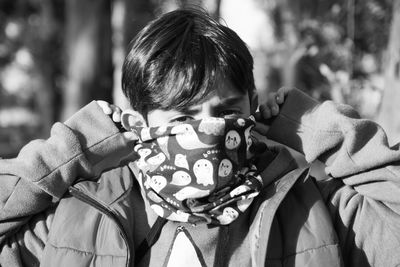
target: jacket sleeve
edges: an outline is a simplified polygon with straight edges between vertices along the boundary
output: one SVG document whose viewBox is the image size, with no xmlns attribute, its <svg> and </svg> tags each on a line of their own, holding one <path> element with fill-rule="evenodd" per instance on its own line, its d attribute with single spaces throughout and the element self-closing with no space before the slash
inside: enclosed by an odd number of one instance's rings
<svg viewBox="0 0 400 267">
<path fill-rule="evenodd" d="M 327 101 L 321 104 L 297 90 L 290 92 L 278 116 L 273 122 L 268 133 L 269 138 L 291 147 L 304 154 L 307 161 L 312 162 L 317 159 L 325 163 L 327 172 L 331 178 L 317 183 L 331 213 L 342 247 L 345 262 L 353 266 L 361 266 L 368 262 L 374 266 L 392 266 L 400 264 L 400 257 L 397 251 L 400 246 L 400 152 L 399 145 L 389 146 L 385 132 L 378 124 L 370 120 L 360 118 L 357 112 L 349 106 Z"/>
<path fill-rule="evenodd" d="M 51 212 L 60 198 L 64 195 L 70 185 L 77 179 L 87 179 L 95 177 L 108 168 L 116 167 L 126 160 L 132 149 L 113 122 L 101 109 L 94 100 L 79 111 L 64 123 L 55 123 L 51 130 L 50 137 L 46 140 L 35 140 L 23 147 L 16 158 L 0 160 L 0 263 L 11 259 L 3 259 L 10 249 L 15 251 L 29 248 L 26 243 L 32 248 L 30 253 L 39 253 L 40 249 L 44 247 L 51 222 Z M 19 259 L 13 259 L 14 263 Z"/>
</svg>

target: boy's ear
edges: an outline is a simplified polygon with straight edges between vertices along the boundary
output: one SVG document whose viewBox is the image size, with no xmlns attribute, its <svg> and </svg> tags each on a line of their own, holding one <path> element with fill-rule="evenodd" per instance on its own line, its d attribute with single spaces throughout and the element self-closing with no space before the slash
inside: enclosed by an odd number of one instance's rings
<svg viewBox="0 0 400 267">
<path fill-rule="evenodd" d="M 128 131 L 131 131 L 133 127 L 146 127 L 147 125 L 145 120 L 143 116 L 138 112 L 131 109 L 127 109 L 123 111 L 121 115 L 121 123 L 124 128 Z"/>
</svg>

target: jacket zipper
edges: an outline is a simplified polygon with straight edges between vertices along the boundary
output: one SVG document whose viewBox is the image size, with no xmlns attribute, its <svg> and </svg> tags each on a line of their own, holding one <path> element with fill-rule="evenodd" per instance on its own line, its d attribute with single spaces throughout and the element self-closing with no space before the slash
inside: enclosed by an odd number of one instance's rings
<svg viewBox="0 0 400 267">
<path fill-rule="evenodd" d="M 108 217 L 113 221 L 116 223 L 117 227 L 119 230 L 122 238 L 126 246 L 127 250 L 127 262 L 126 267 L 130 267 L 131 254 L 131 250 L 129 245 L 127 236 L 123 228 L 122 224 L 117 217 L 117 215 L 111 210 L 93 198 L 89 196 L 77 188 L 71 187 L 69 189 L 70 194 L 83 202 L 84 202 L 90 205 Z"/>
</svg>

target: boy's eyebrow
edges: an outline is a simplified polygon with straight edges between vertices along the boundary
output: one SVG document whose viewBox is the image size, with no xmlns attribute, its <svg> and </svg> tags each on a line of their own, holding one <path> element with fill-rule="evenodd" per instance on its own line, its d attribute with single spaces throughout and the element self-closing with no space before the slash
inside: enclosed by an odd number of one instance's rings
<svg viewBox="0 0 400 267">
<path fill-rule="evenodd" d="M 246 96 L 247 95 L 236 95 L 238 96 L 234 96 L 227 98 L 226 98 L 219 103 L 216 108 L 223 108 L 229 106 L 234 105 L 238 103 L 243 100 Z M 199 106 L 193 106 L 184 108 L 183 109 L 179 111 L 189 115 L 191 115 L 196 114 L 201 107 Z"/>
<path fill-rule="evenodd" d="M 189 108 L 185 108 L 179 111 L 181 113 L 183 113 L 187 115 L 195 115 L 199 110 L 199 108 L 195 107 L 197 108 L 190 107 Z"/>
<path fill-rule="evenodd" d="M 221 101 L 220 105 L 222 106 L 226 106 L 233 105 L 243 100 L 246 96 L 247 95 L 238 95 L 236 96 L 230 97 L 225 99 Z"/>
</svg>

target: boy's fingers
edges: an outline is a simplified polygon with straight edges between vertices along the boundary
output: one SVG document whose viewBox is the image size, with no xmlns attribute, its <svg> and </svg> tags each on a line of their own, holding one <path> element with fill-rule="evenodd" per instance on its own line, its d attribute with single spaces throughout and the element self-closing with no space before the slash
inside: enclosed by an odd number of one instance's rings
<svg viewBox="0 0 400 267">
<path fill-rule="evenodd" d="M 259 107 L 260 113 L 263 119 L 267 119 L 271 118 L 271 112 L 270 107 L 266 104 L 260 105 L 260 109 Z"/>
<path fill-rule="evenodd" d="M 110 104 L 105 101 L 101 100 L 96 100 L 97 104 L 101 107 L 103 111 L 106 115 L 110 115 L 112 112 L 112 108 L 111 110 Z"/>
<path fill-rule="evenodd" d="M 121 122 L 121 109 L 118 107 L 113 105 L 113 107 L 112 105 L 113 111 L 112 118 L 114 122 Z"/>
<path fill-rule="evenodd" d="M 285 95 L 284 91 L 278 91 L 275 97 L 276 101 L 277 104 L 279 105 L 284 103 Z"/>
<path fill-rule="evenodd" d="M 282 88 L 278 89 L 276 99 L 278 104 L 283 104 L 286 97 L 290 91 L 294 89 L 295 88 L 287 87 L 280 87 Z"/>
<path fill-rule="evenodd" d="M 115 122 L 121 122 L 121 117 L 119 112 L 119 114 L 114 112 L 112 115 L 112 120 Z"/>
<path fill-rule="evenodd" d="M 269 127 L 267 124 L 261 123 L 256 123 L 254 128 L 252 129 L 262 135 L 266 135 L 268 133 Z"/>
<path fill-rule="evenodd" d="M 267 103 L 266 103 L 270 110 L 272 116 L 276 116 L 279 112 L 279 107 L 277 101 L 277 94 L 275 93 L 270 93 L 268 98 Z"/>
<path fill-rule="evenodd" d="M 262 118 L 261 114 L 259 110 L 257 110 L 253 115 L 255 120 L 258 121 L 260 121 Z"/>
<path fill-rule="evenodd" d="M 275 105 L 271 107 L 271 112 L 272 116 L 274 116 L 278 115 L 279 111 L 279 106 L 277 105 Z"/>
</svg>

